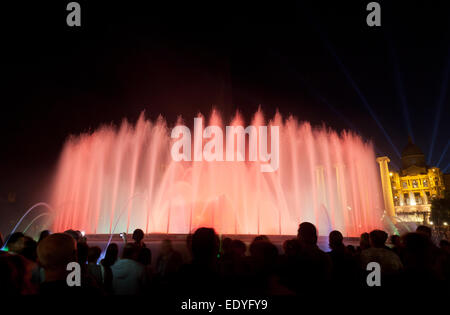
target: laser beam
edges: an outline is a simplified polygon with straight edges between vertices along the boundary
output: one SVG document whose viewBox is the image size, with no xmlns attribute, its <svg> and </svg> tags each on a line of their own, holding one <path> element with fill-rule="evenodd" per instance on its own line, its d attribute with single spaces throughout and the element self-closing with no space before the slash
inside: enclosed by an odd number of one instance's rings
<svg viewBox="0 0 450 315">
<path fill-rule="evenodd" d="M 305 87 L 309 90 L 311 94 L 324 104 L 334 113 L 341 119 L 344 121 L 347 126 L 359 133 L 364 134 L 344 115 L 333 105 L 315 88 L 310 84 L 307 81 L 296 69 L 291 66 L 288 66 L 287 69 L 292 72 Z M 277 57 L 285 63 L 287 63 L 286 58 L 279 54 L 272 51 L 270 52 Z M 381 156 L 386 154 L 383 152 L 373 143 L 376 154 Z M 391 164 L 396 168 L 399 169 L 398 164 L 391 160 Z"/>
<path fill-rule="evenodd" d="M 444 173 L 445 173 L 449 170 L 450 166 L 450 163 L 448 164 L 447 165 L 442 171 Z"/>
<path fill-rule="evenodd" d="M 392 59 L 394 68 L 394 72 L 396 88 L 397 92 L 402 108 L 403 115 L 407 129 L 408 134 L 411 138 L 415 144 L 415 140 L 408 109 L 407 101 L 406 96 L 404 90 L 403 82 L 399 66 L 397 55 L 391 39 L 388 38 L 389 45 Z"/>
<path fill-rule="evenodd" d="M 443 104 L 446 97 L 447 91 L 448 79 L 450 64 L 450 45 L 449 50 L 446 60 L 446 64 L 444 69 L 442 82 L 439 97 L 436 104 L 436 110 L 431 141 L 428 156 L 428 164 L 430 164 L 432 159 L 433 151 L 438 130 Z"/>
<path fill-rule="evenodd" d="M 446 153 L 450 146 L 450 140 L 448 140 L 447 144 L 442 153 L 436 165 L 438 168 L 443 159 Z"/>
<path fill-rule="evenodd" d="M 346 78 L 359 97 L 364 106 L 376 123 L 378 127 L 394 150 L 395 154 L 400 158 L 401 157 L 400 153 L 378 118 L 376 114 L 371 107 L 368 102 L 366 98 L 350 74 L 350 73 L 341 60 L 335 51 L 331 43 L 327 40 L 325 36 L 317 24 L 310 20 L 313 25 L 316 29 L 324 45 L 335 60 L 341 70 L 344 74 Z"/>
</svg>

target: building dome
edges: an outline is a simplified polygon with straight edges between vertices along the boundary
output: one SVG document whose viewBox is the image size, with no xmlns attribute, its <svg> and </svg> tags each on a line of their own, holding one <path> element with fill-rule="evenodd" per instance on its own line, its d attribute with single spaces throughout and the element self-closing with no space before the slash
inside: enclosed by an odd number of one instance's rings
<svg viewBox="0 0 450 315">
<path fill-rule="evenodd" d="M 424 155 L 422 151 L 418 146 L 413 143 L 411 139 L 409 139 L 408 143 L 405 147 L 402 152 L 402 157 L 414 155 Z"/>
<path fill-rule="evenodd" d="M 413 143 L 411 138 L 409 138 L 408 143 L 405 147 L 402 152 L 401 161 L 402 159 L 402 170 L 405 170 L 413 166 L 420 168 L 426 168 L 425 157 L 425 156 L 422 151 L 418 146 Z"/>
</svg>

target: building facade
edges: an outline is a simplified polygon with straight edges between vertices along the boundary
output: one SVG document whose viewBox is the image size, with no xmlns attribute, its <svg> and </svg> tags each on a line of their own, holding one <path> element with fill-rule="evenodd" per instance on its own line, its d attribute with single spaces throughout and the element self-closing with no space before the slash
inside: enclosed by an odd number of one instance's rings
<svg viewBox="0 0 450 315">
<path fill-rule="evenodd" d="M 429 219 L 431 212 L 431 200 L 434 198 L 443 198 L 445 189 L 444 178 L 440 169 L 436 167 L 428 167 L 425 162 L 425 156 L 419 148 L 410 139 L 407 145 L 402 152 L 402 165 L 399 172 L 391 171 L 388 166 L 389 160 L 387 157 L 378 158 L 377 161 L 380 165 L 380 169 L 383 187 L 383 195 L 387 212 L 392 218 L 392 214 L 398 220 L 405 222 L 429 223 Z"/>
</svg>

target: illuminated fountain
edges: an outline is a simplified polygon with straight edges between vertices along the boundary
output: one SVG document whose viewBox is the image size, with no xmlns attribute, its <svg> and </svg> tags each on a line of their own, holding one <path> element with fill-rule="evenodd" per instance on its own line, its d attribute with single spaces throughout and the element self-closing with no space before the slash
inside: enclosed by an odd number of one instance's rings
<svg viewBox="0 0 450 315">
<path fill-rule="evenodd" d="M 346 236 L 355 236 L 381 226 L 383 204 L 378 170 L 372 145 L 351 132 L 344 132 L 340 135 L 323 127 L 315 130 L 309 123 L 300 123 L 292 117 L 285 120 L 278 114 L 267 125 L 279 127 L 279 167 L 277 171 L 264 173 L 260 171 L 260 162 L 239 161 L 177 162 L 172 159 L 170 151 L 174 140 L 170 138 L 171 133 L 164 120 L 150 121 L 141 116 L 134 126 L 124 121 L 118 129 L 111 126 L 103 126 L 93 133 L 70 137 L 64 147 L 52 188 L 51 203 L 55 209 L 54 231 L 62 231 L 71 228 L 85 231 L 91 234 L 108 234 L 113 232 L 132 231 L 136 228 L 141 228 L 147 233 L 187 233 L 201 226 L 213 226 L 219 234 L 252 234 L 289 235 L 296 234 L 299 223 L 305 221 L 313 222 L 318 228 L 320 235 L 326 235 L 333 229 L 339 230 Z M 220 116 L 213 111 L 208 124 L 223 126 Z M 261 112 L 256 112 L 251 125 L 264 125 L 264 118 Z M 244 125 L 240 116 L 236 115 L 230 125 L 235 126 Z"/>
</svg>

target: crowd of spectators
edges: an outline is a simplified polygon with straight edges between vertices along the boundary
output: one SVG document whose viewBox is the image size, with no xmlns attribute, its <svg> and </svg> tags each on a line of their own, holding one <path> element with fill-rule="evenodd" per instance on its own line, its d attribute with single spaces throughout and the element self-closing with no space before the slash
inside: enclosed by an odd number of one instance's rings
<svg viewBox="0 0 450 315">
<path fill-rule="evenodd" d="M 152 252 L 143 241 L 144 235 L 142 230 L 134 230 L 132 241 L 126 242 L 121 251 L 117 243 L 110 243 L 104 252 L 97 246 L 89 246 L 89 242 L 79 231 L 69 230 L 63 233 L 53 233 L 44 230 L 37 241 L 19 231 L 9 236 L 6 251 L 0 251 L 0 294 L 15 295 L 51 295 L 78 294 L 83 295 L 223 295 L 231 294 L 236 295 L 295 296 L 307 291 L 327 290 L 352 292 L 369 288 L 367 278 L 372 271 L 366 266 L 373 261 L 379 264 L 381 287 L 399 290 L 420 286 L 424 288 L 449 289 L 450 271 L 450 246 L 448 240 L 443 240 L 437 245 L 432 242 L 430 227 L 418 226 L 417 231 L 400 236 L 392 235 L 388 241 L 388 234 L 380 229 L 361 234 L 359 246 L 345 245 L 343 235 L 338 231 L 332 231 L 329 235 L 329 252 L 322 251 L 317 244 L 317 231 L 313 224 L 305 222 L 299 225 L 297 238 L 285 241 L 281 251 L 266 235 L 257 236 L 249 245 L 238 239 L 220 238 L 212 228 L 200 228 L 186 238 L 186 246 L 191 258 L 187 262 L 168 239 L 161 242 L 158 254 L 152 266 Z M 67 267 L 70 262 L 77 262 L 80 267 L 80 285 L 70 286 L 67 280 L 73 270 Z"/>
</svg>

